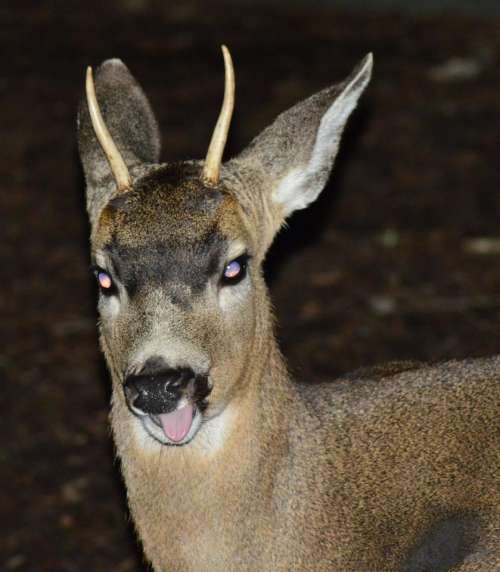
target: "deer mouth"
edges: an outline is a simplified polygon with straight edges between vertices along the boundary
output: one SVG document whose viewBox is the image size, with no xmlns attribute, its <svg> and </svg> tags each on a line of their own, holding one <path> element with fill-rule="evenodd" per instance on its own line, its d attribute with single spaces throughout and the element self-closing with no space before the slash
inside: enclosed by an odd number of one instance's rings
<svg viewBox="0 0 500 572">
<path fill-rule="evenodd" d="M 169 370 L 167 375 L 138 375 L 129 377 L 124 385 L 124 391 L 127 404 L 132 414 L 139 418 L 145 431 L 156 440 L 165 445 L 183 445 L 189 442 L 196 434 L 201 425 L 203 414 L 208 405 L 208 397 L 212 389 L 212 384 L 206 375 L 179 375 L 172 382 L 172 376 Z M 184 374 L 184 370 L 179 373 Z"/>
<path fill-rule="evenodd" d="M 203 414 L 197 404 L 182 399 L 176 409 L 166 413 L 148 414 L 139 417 L 142 426 L 149 436 L 163 445 L 170 446 L 182 446 L 188 444 L 196 435 L 202 423 Z"/>
<path fill-rule="evenodd" d="M 198 412 L 196 406 L 190 403 L 188 403 L 169 413 L 164 413 L 157 415 L 152 415 L 151 417 L 154 423 L 159 427 L 161 427 L 165 437 L 174 444 L 179 444 L 186 439 L 193 425 L 194 419 Z"/>
</svg>

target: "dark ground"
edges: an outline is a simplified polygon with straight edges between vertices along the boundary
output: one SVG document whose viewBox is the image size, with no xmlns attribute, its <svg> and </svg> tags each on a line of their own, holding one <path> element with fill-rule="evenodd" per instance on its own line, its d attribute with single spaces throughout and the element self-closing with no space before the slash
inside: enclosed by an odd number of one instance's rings
<svg viewBox="0 0 500 572">
<path fill-rule="evenodd" d="M 375 51 L 375 77 L 350 127 L 331 184 L 314 207 L 295 216 L 275 245 L 268 266 L 284 349 L 297 375 L 320 379 L 377 362 L 406 358 L 428 360 L 494 354 L 500 346 L 499 134 L 500 130 L 500 21 L 464 17 L 420 17 L 252 6 L 244 3 L 156 3 L 141 11 L 140 2 L 129 0 L 125 10 L 116 3 L 80 2 L 2 3 L 0 8 L 2 68 L 0 79 L 1 110 L 0 199 L 1 227 L 0 362 L 2 415 L 0 419 L 0 569 L 26 571 L 140 571 L 142 559 L 133 539 L 107 425 L 109 388 L 96 340 L 93 284 L 88 276 L 87 225 L 84 210 L 82 180 L 75 147 L 75 109 L 83 84 L 84 66 L 114 55 L 123 58 L 145 87 L 162 125 L 165 159 L 203 157 L 219 106 L 224 74 L 218 45 L 224 41 L 232 48 L 238 79 L 237 108 L 228 155 L 235 153 L 282 109 L 326 85 L 341 79 L 368 50 Z M 456 58 L 454 66 L 442 66 Z"/>
</svg>

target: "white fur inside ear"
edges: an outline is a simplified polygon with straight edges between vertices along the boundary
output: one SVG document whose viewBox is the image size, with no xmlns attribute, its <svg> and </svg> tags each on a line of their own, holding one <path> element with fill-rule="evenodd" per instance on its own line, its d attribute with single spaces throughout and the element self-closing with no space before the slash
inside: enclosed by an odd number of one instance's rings
<svg viewBox="0 0 500 572">
<path fill-rule="evenodd" d="M 289 171 L 280 182 L 273 194 L 273 200 L 284 207 L 284 217 L 296 210 L 303 209 L 316 199 L 327 182 L 338 150 L 340 139 L 348 118 L 354 109 L 371 76 L 372 59 L 371 54 L 366 58 L 360 70 L 338 96 L 321 119 L 312 151 L 308 163 Z"/>
</svg>

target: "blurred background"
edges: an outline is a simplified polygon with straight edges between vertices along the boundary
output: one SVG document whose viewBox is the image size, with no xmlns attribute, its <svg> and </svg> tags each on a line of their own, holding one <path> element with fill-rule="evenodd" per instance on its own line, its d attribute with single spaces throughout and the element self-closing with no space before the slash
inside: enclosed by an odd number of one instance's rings
<svg viewBox="0 0 500 572">
<path fill-rule="evenodd" d="M 84 187 L 75 144 L 75 113 L 83 85 L 85 65 L 120 56 L 143 85 L 158 116 L 163 136 L 163 160 L 204 157 L 219 108 L 223 87 L 222 42 L 231 48 L 237 72 L 237 101 L 227 156 L 236 154 L 281 111 L 327 85 L 341 80 L 367 51 L 375 52 L 374 78 L 348 128 L 333 177 L 316 205 L 294 216 L 273 247 L 266 266 L 279 321 L 278 334 L 295 376 L 305 379 L 331 379 L 353 369 L 390 360 L 411 359 L 430 361 L 493 354 L 500 348 L 500 198 L 499 194 L 500 72 L 500 4 L 496 1 L 421 0 L 221 1 L 88 0 L 84 1 L 20 1 L 0 4 L 2 70 L 0 76 L 0 183 L 0 404 L 0 570 L 50 572 L 144 572 L 146 568 L 129 523 L 122 486 L 108 428 L 109 381 L 97 345 L 94 285 L 88 274 L 88 228 L 84 206 Z"/>
</svg>

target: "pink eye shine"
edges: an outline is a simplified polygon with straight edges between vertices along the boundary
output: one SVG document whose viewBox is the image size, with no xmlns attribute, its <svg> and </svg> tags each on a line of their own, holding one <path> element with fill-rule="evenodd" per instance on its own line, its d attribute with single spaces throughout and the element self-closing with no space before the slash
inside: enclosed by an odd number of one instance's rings
<svg viewBox="0 0 500 572">
<path fill-rule="evenodd" d="M 112 287 L 112 282 L 111 278 L 107 273 L 103 272 L 99 272 L 97 277 L 100 287 L 104 289 L 108 289 Z"/>
<path fill-rule="evenodd" d="M 224 273 L 224 277 L 229 279 L 237 277 L 238 275 L 241 271 L 241 266 L 239 262 L 235 260 L 234 260 L 228 264 L 225 269 Z"/>
</svg>

